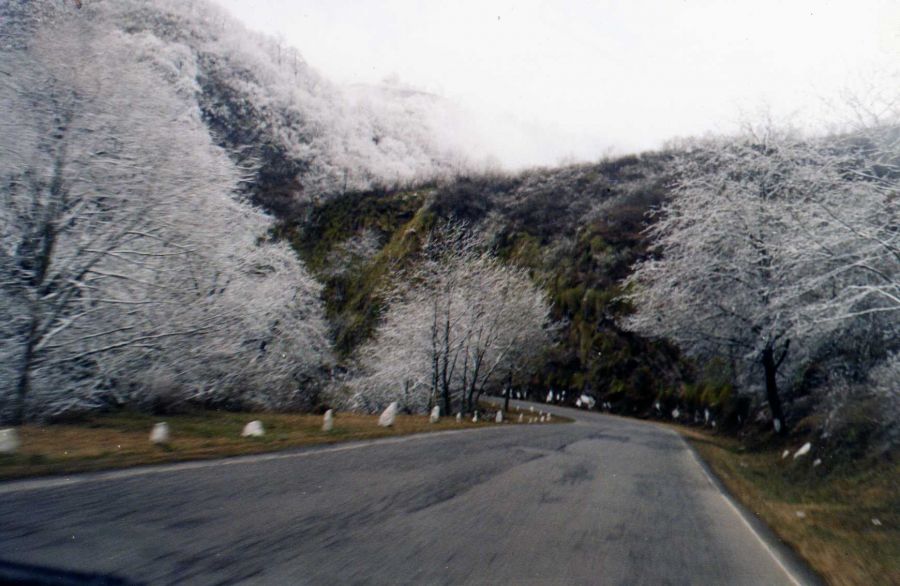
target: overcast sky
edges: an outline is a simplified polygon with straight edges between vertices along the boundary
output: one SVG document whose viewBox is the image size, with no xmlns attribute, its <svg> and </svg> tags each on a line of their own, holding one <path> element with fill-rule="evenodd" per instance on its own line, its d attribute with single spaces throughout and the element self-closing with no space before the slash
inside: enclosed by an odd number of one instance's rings
<svg viewBox="0 0 900 586">
<path fill-rule="evenodd" d="M 833 99 L 842 88 L 873 80 L 900 88 L 900 79 L 885 76 L 900 63 L 900 0 L 811 1 L 723 0 L 715 2 L 690 0 L 502 1 L 216 0 L 252 28 L 277 35 L 299 49 L 309 63 L 327 77 L 339 83 L 376 83 L 388 77 L 447 97 L 467 110 L 482 130 L 488 149 L 506 165 L 553 164 L 565 159 L 595 160 L 607 152 L 621 153 L 654 148 L 673 137 L 732 131 L 742 119 L 768 109 L 775 118 L 801 122 L 823 119 L 822 99 Z"/>
</svg>

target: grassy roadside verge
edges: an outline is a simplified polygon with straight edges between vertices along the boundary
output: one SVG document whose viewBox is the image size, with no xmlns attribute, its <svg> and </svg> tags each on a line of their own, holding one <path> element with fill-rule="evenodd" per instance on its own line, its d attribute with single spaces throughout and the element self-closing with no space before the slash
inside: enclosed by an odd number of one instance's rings
<svg viewBox="0 0 900 586">
<path fill-rule="evenodd" d="M 15 455 L 0 455 L 0 480 L 39 476 L 78 473 L 143 465 L 225 457 L 275 451 L 290 448 L 458 429 L 466 429 L 499 425 L 490 420 L 482 420 L 474 424 L 468 417 L 459 422 L 452 417 L 443 417 L 437 424 L 430 424 L 426 415 L 398 415 L 393 427 L 387 428 L 377 426 L 378 416 L 349 413 L 336 413 L 332 432 L 322 432 L 322 416 L 307 414 L 240 413 L 213 411 L 203 411 L 184 415 L 158 416 L 127 412 L 94 416 L 74 424 L 26 425 L 18 428 L 22 446 Z M 154 423 L 165 420 L 171 429 L 171 441 L 167 447 L 150 444 L 149 435 Z M 256 419 L 262 421 L 266 436 L 259 438 L 242 438 L 240 434 L 245 424 Z M 518 412 L 513 408 L 504 425 L 517 423 Z M 566 420 L 554 417 L 553 423 Z"/>
<path fill-rule="evenodd" d="M 733 438 L 714 435 L 688 428 L 678 427 L 678 431 L 685 437 L 736 499 L 759 516 L 818 573 L 833 585 L 859 585 L 900 584 L 900 463 L 886 460 L 826 471 L 814 467 L 809 459 L 782 458 L 782 450 L 774 447 L 749 449 Z"/>
</svg>

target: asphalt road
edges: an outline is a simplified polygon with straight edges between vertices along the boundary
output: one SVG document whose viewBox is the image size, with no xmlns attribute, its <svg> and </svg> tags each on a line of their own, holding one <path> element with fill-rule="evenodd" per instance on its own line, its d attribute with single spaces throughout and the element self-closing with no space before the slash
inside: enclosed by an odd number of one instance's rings
<svg viewBox="0 0 900 586">
<path fill-rule="evenodd" d="M 311 584 L 678 584 L 779 585 L 805 582 L 790 558 L 758 534 L 710 480 L 685 443 L 673 432 L 648 424 L 596 414 L 564 410 L 578 419 L 572 424 L 511 426 L 359 443 L 258 457 L 141 469 L 65 479 L 0 484 L 0 578 L 53 575 L 81 583 Z"/>
</svg>

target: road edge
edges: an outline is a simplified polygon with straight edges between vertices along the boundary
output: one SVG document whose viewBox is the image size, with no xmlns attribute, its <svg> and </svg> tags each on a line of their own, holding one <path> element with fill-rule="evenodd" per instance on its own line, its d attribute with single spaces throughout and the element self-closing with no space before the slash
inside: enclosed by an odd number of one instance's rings
<svg viewBox="0 0 900 586">
<path fill-rule="evenodd" d="M 292 447 L 281 450 L 226 457 L 183 461 L 164 464 L 150 464 L 92 472 L 81 472 L 67 475 L 47 476 L 0 481 L 0 496 L 36 490 L 67 487 L 75 485 L 126 479 L 158 474 L 173 473 L 191 470 L 308 457 L 318 455 L 392 444 L 403 443 L 436 437 L 474 432 L 482 433 L 491 430 L 502 430 L 508 428 L 501 425 L 492 425 L 487 427 L 424 432 L 398 436 L 349 441 L 315 446 Z"/>
<path fill-rule="evenodd" d="M 710 483 L 740 518 L 749 529 L 754 534 L 792 581 L 798 585 L 821 586 L 826 586 L 828 582 L 811 568 L 805 559 L 777 535 L 774 530 L 751 510 L 733 496 L 718 476 L 686 438 L 675 430 L 668 428 L 663 428 L 675 434 L 685 446 Z"/>
</svg>

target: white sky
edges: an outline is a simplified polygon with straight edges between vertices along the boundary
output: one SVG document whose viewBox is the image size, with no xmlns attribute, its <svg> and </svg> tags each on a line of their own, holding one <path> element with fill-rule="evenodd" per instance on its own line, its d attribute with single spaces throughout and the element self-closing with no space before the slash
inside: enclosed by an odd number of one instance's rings
<svg viewBox="0 0 900 586">
<path fill-rule="evenodd" d="M 744 117 L 765 108 L 776 118 L 795 122 L 822 119 L 822 102 L 865 79 L 900 85 L 900 78 L 884 76 L 900 64 L 900 0 L 811 1 L 731 0 L 598 0 L 594 1 L 390 0 L 216 0 L 252 28 L 277 35 L 299 49 L 309 63 L 327 77 L 341 83 L 375 83 L 394 75 L 406 84 L 442 94 L 466 109 L 477 123 L 488 150 L 507 166 L 556 163 L 563 159 L 595 160 L 607 152 L 628 152 L 658 147 L 668 138 L 731 131 Z"/>
</svg>

